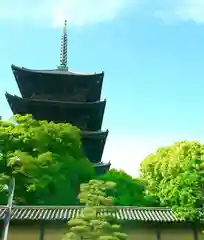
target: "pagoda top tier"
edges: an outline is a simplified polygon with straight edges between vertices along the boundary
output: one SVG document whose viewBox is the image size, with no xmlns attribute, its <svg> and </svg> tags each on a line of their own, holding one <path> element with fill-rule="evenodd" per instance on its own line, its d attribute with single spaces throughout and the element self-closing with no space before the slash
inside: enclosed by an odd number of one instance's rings
<svg viewBox="0 0 204 240">
<path fill-rule="evenodd" d="M 79 74 L 68 71 L 58 69 L 54 70 L 34 70 L 20 67 L 13 65 L 11 67 L 21 94 L 23 98 L 39 98 L 60 100 L 71 101 L 79 101 L 86 102 L 95 101 L 99 101 L 101 97 L 102 85 L 103 83 L 104 73 L 84 74 Z"/>
<path fill-rule="evenodd" d="M 55 69 L 45 70 L 38 70 L 30 69 L 13 65 L 11 67 L 20 91 L 23 98 L 43 99 L 52 100 L 65 101 L 88 102 L 92 102 L 99 101 L 101 97 L 102 85 L 103 84 L 104 72 L 86 74 L 88 73 L 81 73 L 70 71 L 67 65 L 67 44 L 68 40 L 67 31 L 67 20 L 65 22 L 61 39 L 60 56 L 60 62 L 59 66 Z"/>
</svg>

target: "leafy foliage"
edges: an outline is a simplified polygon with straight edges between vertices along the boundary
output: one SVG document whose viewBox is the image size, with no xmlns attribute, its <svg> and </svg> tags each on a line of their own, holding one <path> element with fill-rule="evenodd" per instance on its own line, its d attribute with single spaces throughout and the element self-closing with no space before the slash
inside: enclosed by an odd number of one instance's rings
<svg viewBox="0 0 204 240">
<path fill-rule="evenodd" d="M 148 195 L 146 195 L 145 190 L 145 186 L 140 179 L 138 179 L 134 178 L 127 174 L 123 171 L 118 171 L 114 169 L 112 169 L 102 176 L 100 176 L 100 179 L 106 181 L 111 181 L 115 183 L 116 185 L 117 186 L 108 193 L 113 197 L 113 203 L 114 205 L 123 206 L 158 206 L 159 204 L 152 196 Z"/>
<path fill-rule="evenodd" d="M 112 182 L 107 182 L 95 180 L 91 180 L 88 184 L 81 184 L 81 190 L 79 196 L 80 202 L 86 206 L 82 210 L 80 215 L 76 218 L 69 221 L 68 224 L 70 228 L 70 232 L 66 234 L 63 238 L 63 240 L 78 240 L 82 239 L 101 240 L 127 240 L 127 235 L 123 233 L 119 232 L 120 226 L 113 223 L 113 219 L 108 218 L 105 214 L 99 214 L 103 210 L 108 211 L 108 209 L 112 209 L 112 198 L 106 194 L 107 190 L 113 189 L 116 185 Z"/>
<path fill-rule="evenodd" d="M 21 116 L 16 114 L 14 123 L 2 121 L 0 121 L 0 190 L 3 190 L 3 187 L 7 182 L 10 176 L 14 176 L 16 180 L 15 199 L 18 204 L 51 204 L 58 205 L 71 204 L 75 203 L 78 189 L 81 182 L 88 181 L 94 174 L 94 170 L 91 164 L 84 156 L 80 139 L 80 130 L 69 124 L 56 124 L 52 122 L 33 120 L 31 115 Z M 4 192 L 0 191 L 0 198 L 1 204 L 5 202 L 6 197 Z"/>
<path fill-rule="evenodd" d="M 155 154 L 152 154 L 142 161 L 141 169 L 142 178 L 146 181 L 149 194 L 159 198 L 162 205 L 171 207 L 179 216 L 191 219 L 197 217 L 197 208 L 203 208 L 204 198 L 203 199 L 204 187 L 204 173 L 203 169 L 204 165 L 204 145 L 197 142 L 182 141 L 165 148 L 159 148 Z"/>
</svg>

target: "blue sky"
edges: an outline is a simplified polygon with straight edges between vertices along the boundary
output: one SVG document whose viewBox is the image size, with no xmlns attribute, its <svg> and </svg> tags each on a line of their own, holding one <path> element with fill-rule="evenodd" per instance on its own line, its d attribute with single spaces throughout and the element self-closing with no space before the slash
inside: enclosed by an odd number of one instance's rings
<svg viewBox="0 0 204 240">
<path fill-rule="evenodd" d="M 4 96 L 5 91 L 15 94 L 19 94 L 18 89 L 10 68 L 10 64 L 36 69 L 48 69 L 55 68 L 59 63 L 60 38 L 64 19 L 68 20 L 69 35 L 68 56 L 68 63 L 71 70 L 90 73 L 104 70 L 105 74 L 103 89 L 103 97 L 107 99 L 107 106 L 104 118 L 104 129 L 108 128 L 110 132 L 103 157 L 104 161 L 111 161 L 113 167 L 120 168 L 133 175 L 137 173 L 138 166 L 144 157 L 155 150 L 160 146 L 172 143 L 179 140 L 195 140 L 204 141 L 204 6 L 204 2 L 200 0 L 75 0 L 17 0 L 13 1 L 3 0 L 0 3 L 0 25 L 1 33 L 0 56 L 0 114 L 6 120 L 12 115 Z"/>
</svg>

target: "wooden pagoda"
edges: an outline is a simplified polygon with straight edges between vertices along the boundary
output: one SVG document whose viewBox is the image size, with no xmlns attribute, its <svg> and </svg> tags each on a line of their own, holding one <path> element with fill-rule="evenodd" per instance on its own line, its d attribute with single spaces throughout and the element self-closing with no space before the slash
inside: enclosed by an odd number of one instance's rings
<svg viewBox="0 0 204 240">
<path fill-rule="evenodd" d="M 5 95 L 13 114 L 32 114 L 35 119 L 53 121 L 57 123 L 70 123 L 80 128 L 81 130 L 82 141 L 85 155 L 94 165 L 98 174 L 102 174 L 110 168 L 110 163 L 103 163 L 101 160 L 108 133 L 108 131 L 101 131 L 102 123 L 106 104 L 106 100 L 101 101 L 101 93 L 104 75 L 104 72 L 91 74 L 82 74 L 69 71 L 67 64 L 67 33 L 66 20 L 61 41 L 61 46 L 60 65 L 57 69 L 49 70 L 33 70 L 13 65 L 11 66 L 13 73 L 21 94 L 21 97 L 7 93 Z"/>
</svg>

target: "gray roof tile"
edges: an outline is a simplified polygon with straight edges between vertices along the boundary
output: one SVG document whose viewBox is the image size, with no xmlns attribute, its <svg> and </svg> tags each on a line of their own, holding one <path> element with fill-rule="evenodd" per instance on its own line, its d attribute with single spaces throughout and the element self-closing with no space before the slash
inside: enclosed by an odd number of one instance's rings
<svg viewBox="0 0 204 240">
<path fill-rule="evenodd" d="M 56 220 L 63 221 L 68 220 L 71 218 L 75 218 L 81 211 L 82 207 L 76 206 L 13 206 L 11 214 L 11 219 L 14 220 Z M 183 221 L 175 216 L 170 209 L 166 208 L 150 208 L 128 207 L 116 207 L 116 211 L 108 214 L 111 214 L 119 220 L 132 220 L 150 222 L 176 222 Z M 8 208 L 5 206 L 0 206 L 0 219 L 4 218 Z"/>
</svg>

